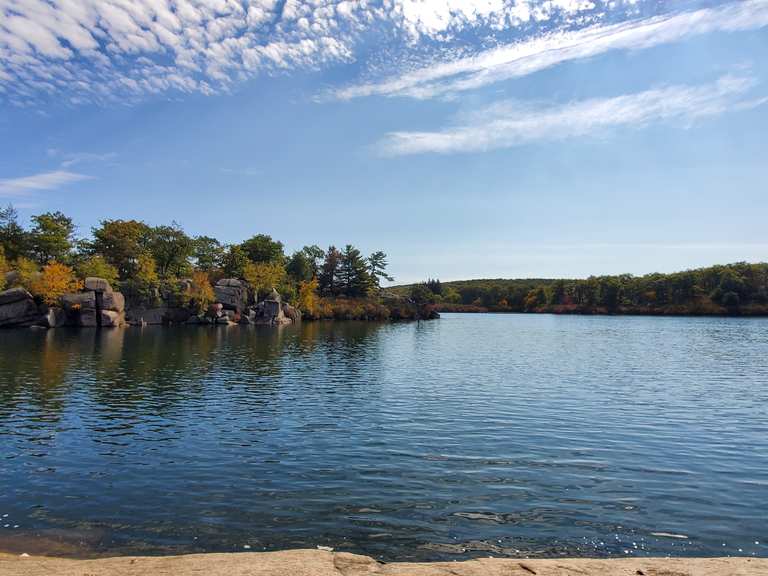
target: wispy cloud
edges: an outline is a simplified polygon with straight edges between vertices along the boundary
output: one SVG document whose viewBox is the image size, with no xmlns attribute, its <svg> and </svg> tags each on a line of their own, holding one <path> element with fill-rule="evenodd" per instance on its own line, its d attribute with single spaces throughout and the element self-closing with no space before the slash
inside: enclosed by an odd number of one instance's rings
<svg viewBox="0 0 768 576">
<path fill-rule="evenodd" d="M 92 179 L 93 177 L 87 175 L 61 170 L 41 173 L 28 176 L 10 179 L 0 179 L 0 197 L 13 197 L 26 196 L 35 191 L 48 190 L 57 189 L 69 183 Z"/>
<path fill-rule="evenodd" d="M 717 7 L 676 13 L 606 25 L 596 25 L 570 31 L 561 31 L 538 37 L 534 37 L 492 49 L 470 56 L 446 62 L 437 62 L 384 81 L 359 84 L 331 91 L 330 96 L 342 100 L 375 95 L 398 96 L 426 99 L 483 87 L 499 81 L 525 76 L 565 62 L 592 57 L 614 50 L 638 50 L 678 41 L 688 37 L 718 31 L 736 31 L 768 27 L 768 2 L 764 0 L 740 0 Z"/>
<path fill-rule="evenodd" d="M 768 97 L 749 97 L 748 93 L 757 83 L 752 77 L 727 75 L 710 84 L 693 86 L 677 85 L 609 98 L 593 99 L 558 105 L 531 106 L 515 101 L 503 101 L 471 115 L 464 123 L 434 132 L 403 131 L 390 133 L 377 146 L 384 155 L 401 155 L 427 153 L 459 153 L 522 145 L 533 142 L 561 140 L 621 126 L 642 126 L 656 121 L 675 120 L 691 122 L 699 118 L 717 115 L 730 110 L 756 107 L 767 102 Z"/>
<path fill-rule="evenodd" d="M 314 69 L 341 62 L 360 61 L 362 69 L 374 70 L 376 57 L 369 58 L 371 45 L 379 41 L 391 56 L 432 53 L 435 47 L 452 50 L 467 46 L 461 34 L 468 31 L 486 44 L 556 29 L 573 30 L 604 21 L 616 22 L 635 15 L 642 5 L 644 13 L 666 10 L 666 3 L 649 0 L 135 0 L 1 0 L 0 5 L 0 98 L 22 106 L 48 98 L 73 102 L 131 102 L 145 97 L 189 93 L 210 94 L 229 91 L 239 82 L 263 75 L 299 69 Z M 503 49 L 407 75 L 407 84 L 375 83 L 338 92 L 342 99 L 374 93 L 390 94 L 416 90 L 417 86 L 459 74 L 481 74 L 522 55 Z M 754 26 L 754 13 L 758 12 L 760 0 L 747 0 L 730 3 L 730 9 L 715 9 L 708 18 L 727 17 L 731 23 L 718 28 Z M 537 41 L 545 51 L 575 43 L 602 42 L 599 27 L 590 37 L 565 33 Z M 689 27 L 703 26 L 689 20 Z"/>
</svg>

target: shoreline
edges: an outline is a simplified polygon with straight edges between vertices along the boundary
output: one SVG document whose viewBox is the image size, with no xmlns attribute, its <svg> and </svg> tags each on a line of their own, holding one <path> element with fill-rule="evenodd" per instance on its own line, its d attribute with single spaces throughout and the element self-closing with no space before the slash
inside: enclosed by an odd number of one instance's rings
<svg viewBox="0 0 768 576">
<path fill-rule="evenodd" d="M 299 549 L 273 552 L 246 552 L 193 554 L 177 556 L 127 556 L 83 560 L 41 556 L 15 555 L 0 552 L 0 573 L 4 576 L 46 576 L 52 574 L 59 576 L 106 576 L 116 574 L 123 576 L 151 576 L 162 575 L 187 576 L 202 574 L 209 576 L 357 576 L 369 575 L 392 576 L 503 576 L 723 576 L 727 575 L 756 576 L 768 574 L 768 558 L 742 557 L 696 558 L 645 558 L 641 557 L 606 559 L 566 558 L 558 559 L 527 559 L 487 558 L 449 562 L 412 563 L 408 562 L 381 563 L 368 556 L 315 549 Z"/>
</svg>

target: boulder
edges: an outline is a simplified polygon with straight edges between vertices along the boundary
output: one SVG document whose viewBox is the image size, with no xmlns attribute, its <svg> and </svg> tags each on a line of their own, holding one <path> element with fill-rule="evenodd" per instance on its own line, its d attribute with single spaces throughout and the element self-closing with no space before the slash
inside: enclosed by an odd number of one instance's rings
<svg viewBox="0 0 768 576">
<path fill-rule="evenodd" d="M 217 281 L 216 286 L 224 287 L 245 288 L 244 284 L 241 280 L 234 278 L 224 278 Z"/>
<path fill-rule="evenodd" d="M 125 299 L 122 293 L 118 292 L 104 292 L 102 299 L 102 309 L 113 311 L 120 313 L 125 311 Z"/>
<path fill-rule="evenodd" d="M 9 327 L 30 326 L 34 324 L 39 323 L 41 315 L 35 302 L 30 295 L 30 297 L 0 305 L 0 327 Z"/>
<path fill-rule="evenodd" d="M 96 302 L 95 292 L 90 291 L 88 292 L 64 294 L 61 299 L 64 309 L 70 311 L 80 309 L 91 309 L 95 310 Z"/>
<path fill-rule="evenodd" d="M 84 286 L 86 290 L 90 291 L 103 292 L 105 293 L 112 292 L 112 289 L 108 281 L 104 279 L 96 277 L 87 277 L 84 282 Z"/>
<path fill-rule="evenodd" d="M 284 315 L 293 322 L 295 323 L 301 320 L 301 312 L 296 308 L 286 303 L 282 303 L 282 310 Z"/>
<path fill-rule="evenodd" d="M 248 301 L 248 296 L 247 289 L 243 287 L 220 285 L 217 284 L 214 289 L 215 298 L 217 302 L 222 304 L 224 308 L 240 312 L 246 308 Z"/>
<path fill-rule="evenodd" d="M 221 303 L 215 303 L 210 305 L 206 314 L 210 318 L 216 318 L 222 316 L 223 306 Z"/>
<path fill-rule="evenodd" d="M 158 325 L 164 323 L 168 308 L 163 306 L 164 307 L 150 308 L 140 308 L 130 309 L 127 314 L 129 323 L 137 325 Z"/>
<path fill-rule="evenodd" d="M 230 325 L 234 324 L 226 315 L 220 317 L 216 319 L 215 323 L 221 325 Z"/>
<path fill-rule="evenodd" d="M 31 294 L 25 289 L 20 287 L 16 287 L 0 292 L 0 305 L 4 305 L 26 300 L 32 300 L 33 298 Z"/>
<path fill-rule="evenodd" d="M 101 327 L 119 327 L 125 324 L 125 320 L 124 315 L 125 314 L 110 310 L 101 310 Z"/>
<path fill-rule="evenodd" d="M 77 316 L 77 325 L 83 327 L 98 327 L 97 314 L 95 308 L 82 308 Z"/>
</svg>

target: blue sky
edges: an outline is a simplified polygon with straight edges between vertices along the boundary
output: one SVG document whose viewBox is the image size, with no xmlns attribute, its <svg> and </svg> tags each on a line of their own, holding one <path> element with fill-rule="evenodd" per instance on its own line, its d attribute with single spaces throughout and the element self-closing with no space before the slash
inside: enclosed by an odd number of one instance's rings
<svg viewBox="0 0 768 576">
<path fill-rule="evenodd" d="M 289 252 L 306 244 L 355 244 L 365 251 L 386 250 L 397 281 L 488 277 L 583 277 L 591 274 L 666 271 L 740 260 L 765 261 L 768 254 L 768 159 L 768 0 L 712 2 L 557 0 L 312 1 L 254 0 L 7 0 L 0 4 L 0 203 L 14 203 L 22 217 L 58 209 L 75 218 L 83 235 L 104 218 L 136 218 L 155 224 L 178 220 L 190 234 L 207 234 L 232 243 L 262 232 L 284 241 Z"/>
</svg>

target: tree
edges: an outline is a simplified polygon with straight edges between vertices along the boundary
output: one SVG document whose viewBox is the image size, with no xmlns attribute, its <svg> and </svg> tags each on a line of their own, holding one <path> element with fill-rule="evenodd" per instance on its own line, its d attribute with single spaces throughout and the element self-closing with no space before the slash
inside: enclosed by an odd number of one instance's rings
<svg viewBox="0 0 768 576">
<path fill-rule="evenodd" d="M 341 259 L 340 276 L 343 291 L 349 297 L 362 297 L 367 295 L 373 286 L 373 282 L 369 273 L 366 261 L 362 256 L 359 250 L 351 245 L 346 245 Z"/>
<path fill-rule="evenodd" d="M 151 228 L 143 222 L 132 220 L 103 220 L 99 228 L 93 229 L 94 241 L 92 245 L 94 251 L 103 256 L 109 263 L 117 268 L 121 279 L 129 279 L 136 271 L 139 256 L 145 253 L 148 248 L 150 238 Z"/>
<path fill-rule="evenodd" d="M 240 245 L 231 245 L 228 248 L 223 258 L 222 263 L 223 271 L 226 277 L 235 278 L 244 278 L 245 274 L 245 268 L 249 261 L 247 256 Z"/>
<path fill-rule="evenodd" d="M 32 217 L 33 227 L 29 235 L 29 245 L 36 260 L 41 264 L 45 264 L 53 260 L 60 261 L 66 261 L 69 257 L 73 247 L 75 228 L 72 219 L 57 211 L 37 215 Z"/>
<path fill-rule="evenodd" d="M 283 264 L 285 260 L 285 256 L 283 252 L 283 243 L 275 241 L 269 235 L 259 234 L 243 242 L 241 246 L 248 258 L 253 262 L 278 262 Z"/>
<path fill-rule="evenodd" d="M 325 258 L 322 265 L 318 279 L 320 293 L 326 295 L 335 296 L 339 294 L 341 281 L 339 277 L 342 255 L 334 246 L 330 246 L 325 254 Z"/>
<path fill-rule="evenodd" d="M 208 275 L 204 271 L 197 270 L 192 273 L 192 281 L 187 296 L 190 302 L 190 305 L 197 314 L 201 314 L 207 310 L 210 303 L 215 300 L 215 294 L 210 282 Z"/>
<path fill-rule="evenodd" d="M 368 270 L 371 278 L 376 287 L 380 287 L 381 279 L 391 282 L 395 279 L 385 272 L 388 266 L 387 255 L 382 251 L 377 251 L 370 255 L 368 259 Z"/>
<path fill-rule="evenodd" d="M 222 267 L 226 251 L 225 247 L 216 239 L 208 236 L 198 236 L 193 241 L 193 251 L 192 256 L 195 261 L 195 267 L 199 270 L 207 272 Z"/>
<path fill-rule="evenodd" d="M 141 254 L 136 258 L 135 271 L 134 275 L 126 282 L 130 292 L 135 296 L 143 303 L 149 303 L 154 304 L 158 299 L 160 280 L 157 271 L 156 264 L 152 256 L 145 252 Z"/>
<path fill-rule="evenodd" d="M 259 295 L 264 295 L 270 292 L 273 288 L 277 289 L 284 281 L 286 277 L 285 269 L 281 263 L 275 262 L 260 262 L 258 263 L 248 262 L 245 267 L 244 278 Z"/>
<path fill-rule="evenodd" d="M 0 209 L 0 244 L 3 248 L 7 259 L 12 261 L 27 254 L 27 234 L 18 222 L 18 216 L 17 212 L 13 206 L 9 204 L 6 208 Z"/>
<path fill-rule="evenodd" d="M 33 261 L 23 256 L 21 256 L 16 259 L 11 268 L 17 273 L 17 277 L 12 285 L 17 286 L 21 286 L 27 288 L 32 284 L 39 272 L 37 264 Z"/>
<path fill-rule="evenodd" d="M 313 268 L 313 263 L 304 251 L 302 250 L 294 253 L 289 260 L 286 266 L 286 270 L 288 274 L 296 283 L 310 280 L 315 276 L 315 272 Z"/>
<path fill-rule="evenodd" d="M 163 278 L 176 277 L 190 272 L 189 258 L 193 255 L 193 241 L 183 230 L 178 223 L 174 222 L 169 226 L 159 226 L 151 229 L 149 245 L 149 249 L 157 265 L 159 275 Z"/>
<path fill-rule="evenodd" d="M 309 246 L 304 246 L 302 250 L 311 263 L 313 276 L 319 276 L 321 266 L 325 257 L 325 251 L 317 245 L 313 245 Z"/>
<path fill-rule="evenodd" d="M 9 269 L 8 263 L 5 256 L 5 252 L 4 248 L 2 244 L 0 244 L 0 290 L 4 290 L 6 282 L 5 276 Z"/>
<path fill-rule="evenodd" d="M 34 276 L 28 287 L 30 292 L 41 299 L 46 305 L 53 306 L 59 303 L 60 299 L 64 294 L 79 291 L 82 287 L 82 282 L 76 278 L 73 270 L 69 266 L 53 261 L 43 267 L 42 271 Z"/>
<path fill-rule="evenodd" d="M 100 255 L 94 255 L 78 263 L 75 268 L 80 278 L 94 277 L 103 278 L 113 285 L 118 279 L 118 272 L 117 268 L 108 263 L 104 257 Z"/>
<path fill-rule="evenodd" d="M 298 304 L 297 304 L 299 309 L 310 317 L 316 317 L 318 314 L 318 301 L 317 296 L 318 280 L 315 276 L 311 280 L 299 282 Z"/>
<path fill-rule="evenodd" d="M 420 283 L 412 286 L 410 290 L 410 298 L 416 305 L 422 305 L 434 302 L 435 294 L 425 283 Z"/>
</svg>

